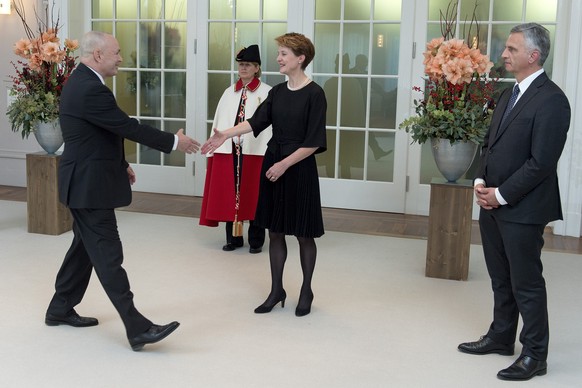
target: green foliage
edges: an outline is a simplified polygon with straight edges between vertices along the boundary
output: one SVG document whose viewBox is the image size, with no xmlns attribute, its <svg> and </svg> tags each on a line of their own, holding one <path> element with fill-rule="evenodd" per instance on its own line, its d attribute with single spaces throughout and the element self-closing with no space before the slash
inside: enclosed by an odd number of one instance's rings
<svg viewBox="0 0 582 388">
<path fill-rule="evenodd" d="M 7 116 L 10 123 L 12 131 L 16 132 L 20 131 L 23 139 L 27 138 L 35 129 L 35 123 L 40 122 L 50 122 L 58 119 L 59 114 L 58 107 L 58 102 L 53 92 L 46 92 L 43 90 L 38 90 L 35 92 L 23 92 L 22 90 L 12 89 L 10 94 L 16 98 L 8 107 L 7 112 Z"/>
</svg>

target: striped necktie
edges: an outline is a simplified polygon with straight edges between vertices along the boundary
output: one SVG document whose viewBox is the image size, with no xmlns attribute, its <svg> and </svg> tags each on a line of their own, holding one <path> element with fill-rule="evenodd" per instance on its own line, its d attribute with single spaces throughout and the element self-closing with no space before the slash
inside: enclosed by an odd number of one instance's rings
<svg viewBox="0 0 582 388">
<path fill-rule="evenodd" d="M 503 116 L 502 118 L 501 125 L 503 124 L 506 119 L 509 115 L 515 104 L 517 99 L 520 92 L 519 86 L 520 85 L 516 84 L 513 89 L 513 91 L 510 98 Z"/>
</svg>

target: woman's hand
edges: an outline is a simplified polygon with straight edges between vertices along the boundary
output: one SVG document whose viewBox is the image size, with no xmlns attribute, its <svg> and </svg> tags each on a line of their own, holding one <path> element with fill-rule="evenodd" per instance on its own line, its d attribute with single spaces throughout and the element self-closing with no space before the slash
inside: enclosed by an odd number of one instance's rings
<svg viewBox="0 0 582 388">
<path fill-rule="evenodd" d="M 266 178 L 270 180 L 271 182 L 275 182 L 277 180 L 284 174 L 287 169 L 287 168 L 283 162 L 282 164 L 283 161 L 276 163 L 267 170 L 266 174 Z"/>
<path fill-rule="evenodd" d="M 203 145 L 201 149 L 202 154 L 212 153 L 226 141 L 227 137 L 224 133 L 215 128 L 213 128 L 214 133 Z"/>
</svg>

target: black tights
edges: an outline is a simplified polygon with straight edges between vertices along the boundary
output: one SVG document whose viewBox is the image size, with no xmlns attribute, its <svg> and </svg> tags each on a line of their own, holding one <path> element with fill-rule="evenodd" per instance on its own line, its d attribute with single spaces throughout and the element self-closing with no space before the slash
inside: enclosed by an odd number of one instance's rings
<svg viewBox="0 0 582 388">
<path fill-rule="evenodd" d="M 269 232 L 269 237 L 270 241 L 269 248 L 270 262 L 272 283 L 271 292 L 267 301 L 276 299 L 283 291 L 283 273 L 285 264 L 287 257 L 287 247 L 285 238 L 285 234 Z M 299 243 L 300 259 L 303 276 L 303 279 L 298 306 L 303 307 L 311 303 L 312 296 L 311 283 L 316 261 L 317 249 L 314 238 L 300 237 L 296 237 Z"/>
</svg>

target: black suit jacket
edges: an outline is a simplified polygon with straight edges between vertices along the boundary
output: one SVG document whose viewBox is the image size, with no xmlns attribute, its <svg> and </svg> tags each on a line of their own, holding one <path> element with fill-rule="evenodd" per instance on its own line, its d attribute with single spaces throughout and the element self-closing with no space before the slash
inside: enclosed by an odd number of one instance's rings
<svg viewBox="0 0 582 388">
<path fill-rule="evenodd" d="M 71 208 L 82 208 L 105 209 L 127 206 L 131 203 L 131 190 L 127 172 L 128 165 L 124 157 L 123 139 L 126 138 L 167 153 L 171 152 L 175 139 L 174 135 L 140 123 L 135 119 L 131 118 L 119 108 L 111 91 L 92 70 L 83 64 L 79 64 L 64 86 L 60 103 L 60 122 L 64 140 L 64 150 L 59 164 L 58 183 L 60 201 Z"/>
<path fill-rule="evenodd" d="M 527 90 L 520 98 L 504 123 L 500 126 L 501 120 L 511 94 L 511 88 L 506 89 L 501 95 L 482 149 L 479 177 L 484 179 L 488 187 L 498 187 L 501 194 L 508 204 L 493 210 L 498 218 L 510 222 L 533 224 L 544 224 L 557 219 L 562 219 L 562 213 L 557 174 L 557 164 L 565 143 L 570 122 L 570 108 L 567 98 L 559 87 L 546 76 L 545 72 L 536 78 Z"/>
</svg>

